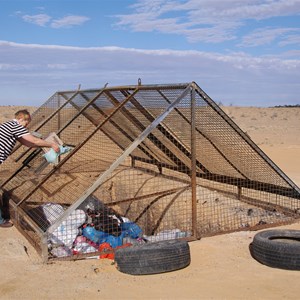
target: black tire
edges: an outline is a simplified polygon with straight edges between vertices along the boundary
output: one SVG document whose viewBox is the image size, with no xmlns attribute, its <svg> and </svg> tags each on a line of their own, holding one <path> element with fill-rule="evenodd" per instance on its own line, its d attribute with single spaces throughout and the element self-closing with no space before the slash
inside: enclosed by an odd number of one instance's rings
<svg viewBox="0 0 300 300">
<path fill-rule="evenodd" d="M 150 243 L 139 244 L 124 248 L 120 248 L 115 251 L 115 260 L 118 270 L 124 273 L 135 275 L 155 274 L 173 271 L 184 268 L 190 264 L 190 251 L 188 243 L 186 241 L 176 240 L 170 240 L 168 241 L 162 241 Z"/>
<path fill-rule="evenodd" d="M 253 241 L 249 246 L 252 257 L 262 264 L 272 267 L 289 270 L 300 270 L 300 230 L 268 230 L 255 234 Z"/>
</svg>

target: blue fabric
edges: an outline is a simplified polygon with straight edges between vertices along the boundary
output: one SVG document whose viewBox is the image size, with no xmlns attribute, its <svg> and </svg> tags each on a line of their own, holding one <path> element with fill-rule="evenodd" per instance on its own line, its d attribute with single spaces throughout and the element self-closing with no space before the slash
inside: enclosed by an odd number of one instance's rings
<svg viewBox="0 0 300 300">
<path fill-rule="evenodd" d="M 128 236 L 134 239 L 135 239 L 142 235 L 142 230 L 138 225 L 133 222 L 126 222 L 121 224 L 122 232 L 118 237 L 114 236 L 99 230 L 96 230 L 94 227 L 90 226 L 86 226 L 82 231 L 82 235 L 89 239 L 97 244 L 100 244 L 106 242 L 110 244 L 112 248 L 116 248 L 117 246 L 121 246 L 123 242 L 123 238 Z"/>
<path fill-rule="evenodd" d="M 112 235 L 109 235 L 106 237 L 104 242 L 106 242 L 110 244 L 112 248 L 115 248 L 122 245 L 123 243 L 123 238 L 124 234 L 123 232 L 120 236 L 116 237 Z"/>
<path fill-rule="evenodd" d="M 109 234 L 102 231 L 96 230 L 94 227 L 88 226 L 82 229 L 82 235 L 89 239 L 90 240 L 98 244 L 105 242 L 105 239 Z"/>
<path fill-rule="evenodd" d="M 121 224 L 122 231 L 126 234 L 125 235 L 135 239 L 141 236 L 142 234 L 142 230 L 136 223 L 132 222 L 125 222 Z"/>
<path fill-rule="evenodd" d="M 6 220 L 2 217 L 2 213 L 0 208 L 0 224 L 4 223 L 5 221 Z"/>
<path fill-rule="evenodd" d="M 97 244 L 105 243 L 106 242 L 110 244 L 112 248 L 123 245 L 122 244 L 123 238 L 125 233 L 121 233 L 121 235 L 117 237 L 114 236 L 99 230 L 96 230 L 94 227 L 88 226 L 82 229 L 82 235 L 89 239 Z"/>
</svg>

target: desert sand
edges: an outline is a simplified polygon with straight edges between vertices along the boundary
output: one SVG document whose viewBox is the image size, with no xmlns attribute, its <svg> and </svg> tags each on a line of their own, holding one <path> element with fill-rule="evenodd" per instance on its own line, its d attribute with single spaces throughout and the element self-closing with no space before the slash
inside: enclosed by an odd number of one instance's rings
<svg viewBox="0 0 300 300">
<path fill-rule="evenodd" d="M 90 259 L 75 261 L 66 261 L 43 264 L 40 258 L 32 247 L 16 228 L 0 229 L 0 264 L 1 268 L 0 289 L 0 299 L 299 299 L 299 290 L 300 272 L 271 268 L 259 263 L 250 256 L 249 245 L 257 231 L 245 231 L 203 238 L 189 243 L 191 254 L 191 264 L 186 268 L 172 272 L 154 275 L 134 276 L 125 274 L 118 271 L 112 260 L 106 259 Z M 300 107 L 269 108 L 247 107 L 222 107 L 227 114 L 239 125 L 294 183 L 300 186 Z M 0 107 L 0 122 L 11 118 L 17 107 Z M 279 227 L 300 230 L 300 220 L 292 224 Z M 32 112 L 35 108 L 29 108 Z"/>
</svg>

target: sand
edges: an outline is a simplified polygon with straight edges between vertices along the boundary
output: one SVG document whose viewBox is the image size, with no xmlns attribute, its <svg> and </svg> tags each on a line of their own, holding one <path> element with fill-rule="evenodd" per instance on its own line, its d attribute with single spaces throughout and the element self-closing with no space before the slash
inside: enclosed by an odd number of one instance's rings
<svg viewBox="0 0 300 300">
<path fill-rule="evenodd" d="M 300 271 L 290 271 L 267 267 L 259 263 L 250 256 L 249 245 L 257 231 L 246 231 L 203 238 L 201 240 L 189 243 L 191 254 L 191 264 L 186 268 L 173 272 L 154 275 L 134 276 L 119 272 L 111 260 L 107 259 L 98 260 L 94 259 L 74 261 L 55 262 L 50 264 L 43 264 L 40 258 L 25 238 L 20 234 L 16 228 L 0 229 L 0 264 L 1 268 L 0 291 L 0 299 L 298 299 L 299 292 Z M 223 107 L 225 111 L 294 182 L 300 187 L 300 108 L 267 108 L 245 107 Z M 12 107 L 1 107 L 0 122 L 9 119 L 16 108 Z M 276 228 L 300 229 L 300 221 L 293 224 Z"/>
</svg>

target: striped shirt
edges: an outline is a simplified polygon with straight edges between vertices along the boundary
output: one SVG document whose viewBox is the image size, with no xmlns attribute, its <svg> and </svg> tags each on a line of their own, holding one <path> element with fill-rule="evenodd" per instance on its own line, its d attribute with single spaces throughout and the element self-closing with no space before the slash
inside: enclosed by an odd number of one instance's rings
<svg viewBox="0 0 300 300">
<path fill-rule="evenodd" d="M 27 128 L 19 124 L 17 120 L 13 118 L 13 120 L 5 122 L 0 125 L 0 164 L 2 164 L 7 158 L 11 153 L 16 143 L 17 139 L 25 135 L 29 134 L 29 132 Z"/>
</svg>

